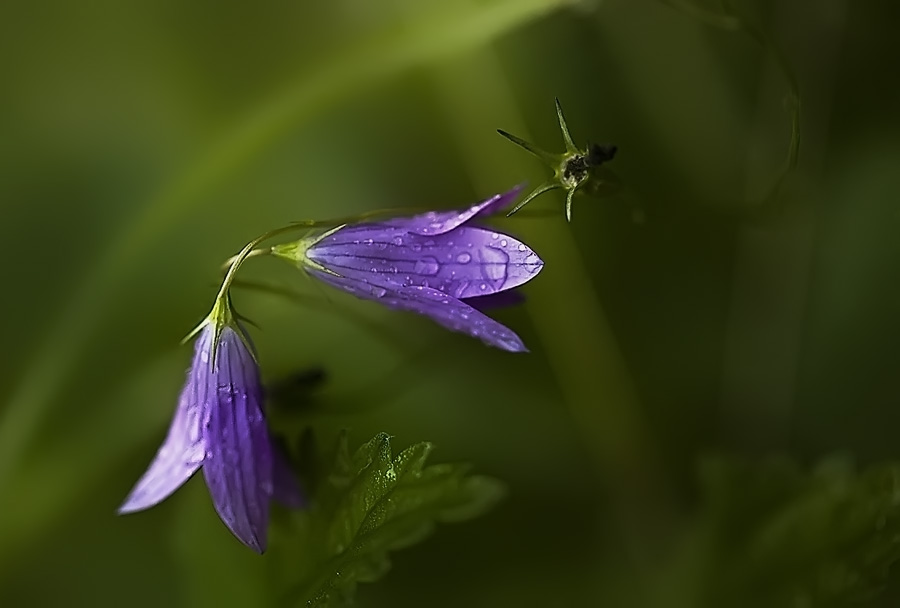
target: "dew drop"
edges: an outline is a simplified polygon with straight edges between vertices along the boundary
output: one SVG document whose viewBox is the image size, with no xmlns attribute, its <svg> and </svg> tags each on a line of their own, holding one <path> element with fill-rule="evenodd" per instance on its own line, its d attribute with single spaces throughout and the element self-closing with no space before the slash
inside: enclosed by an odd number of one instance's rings
<svg viewBox="0 0 900 608">
<path fill-rule="evenodd" d="M 205 351 L 201 351 L 200 356 L 202 362 L 204 363 L 208 363 L 209 361 L 209 352 Z"/>
<path fill-rule="evenodd" d="M 414 270 L 417 274 L 431 276 L 436 275 L 440 269 L 440 265 L 437 259 L 431 256 L 427 256 L 416 261 Z"/>
<path fill-rule="evenodd" d="M 522 252 L 526 251 L 527 247 L 523 244 L 520 243 L 518 247 L 518 251 Z"/>
<path fill-rule="evenodd" d="M 380 298 L 386 295 L 387 290 L 383 288 L 375 286 L 371 286 L 370 292 L 375 298 Z"/>
<path fill-rule="evenodd" d="M 401 236 L 397 236 L 392 239 L 392 243 L 397 246 L 402 246 L 403 242 Z"/>
<path fill-rule="evenodd" d="M 487 247 L 482 250 L 482 262 L 481 269 L 483 278 L 493 282 L 501 282 L 505 281 L 507 274 L 507 268 L 509 261 L 509 256 L 503 251 L 499 249 Z"/>
<path fill-rule="evenodd" d="M 492 237 L 491 238 L 495 240 L 500 238 L 498 233 L 492 233 Z"/>
<path fill-rule="evenodd" d="M 507 239 L 506 241 L 505 239 L 501 241 L 500 244 L 502 247 L 506 247 L 508 244 Z"/>
<path fill-rule="evenodd" d="M 463 252 L 464 253 L 461 253 L 457 256 L 456 261 L 461 264 L 468 264 L 471 260 L 471 255 L 467 253 Z"/>
<path fill-rule="evenodd" d="M 421 251 L 422 247 L 420 244 L 416 243 L 411 246 L 411 249 L 416 252 Z"/>
</svg>

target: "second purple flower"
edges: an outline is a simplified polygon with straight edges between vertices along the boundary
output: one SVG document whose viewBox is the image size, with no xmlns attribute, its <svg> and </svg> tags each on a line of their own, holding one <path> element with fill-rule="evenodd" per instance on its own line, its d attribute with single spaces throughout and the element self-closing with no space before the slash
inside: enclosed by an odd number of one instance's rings
<svg viewBox="0 0 900 608">
<path fill-rule="evenodd" d="M 415 216 L 340 226 L 328 232 L 274 247 L 271 253 L 289 260 L 316 278 L 361 298 L 378 301 L 391 308 L 415 312 L 429 317 L 446 328 L 473 336 L 492 346 L 515 352 L 528 351 L 521 340 L 513 331 L 478 311 L 511 295 L 510 291 L 534 278 L 542 268 L 544 262 L 527 245 L 509 235 L 473 224 L 474 219 L 494 213 L 508 206 L 520 192 L 516 189 L 493 197 L 464 210 L 430 212 Z"/>
</svg>

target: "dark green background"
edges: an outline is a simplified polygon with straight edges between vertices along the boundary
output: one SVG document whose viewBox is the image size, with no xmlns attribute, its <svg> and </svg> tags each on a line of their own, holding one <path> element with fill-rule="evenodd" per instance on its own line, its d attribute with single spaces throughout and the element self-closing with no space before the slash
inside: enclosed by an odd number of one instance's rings
<svg viewBox="0 0 900 608">
<path fill-rule="evenodd" d="M 118 518 L 114 510 L 146 466 L 164 434 L 191 350 L 177 343 L 211 307 L 220 264 L 253 236 L 294 219 L 336 217 L 383 207 L 460 207 L 526 180 L 534 187 L 547 176 L 538 162 L 494 133 L 500 127 L 554 151 L 562 149 L 552 99 L 561 98 L 575 143 L 616 143 L 620 153 L 612 165 L 625 185 L 614 198 L 577 197 L 571 225 L 566 225 L 560 193 L 545 194 L 527 208 L 549 214 L 501 221 L 502 228 L 525 239 L 547 262 L 522 308 L 493 314 L 521 334 L 533 353 L 511 356 L 417 318 L 328 292 L 335 302 L 376 321 L 397 340 L 388 343 L 349 318 L 259 294 L 236 292 L 236 305 L 262 327 L 253 333 L 267 379 L 312 366 L 324 366 L 329 378 L 308 418 L 320 432 L 348 426 L 355 444 L 382 430 L 393 434 L 395 450 L 425 439 L 438 444 L 433 461 L 465 460 L 508 484 L 508 498 L 478 521 L 442 528 L 423 545 L 399 553 L 386 580 L 360 589 L 360 606 L 636 605 L 633 564 L 664 564 L 668 540 L 685 530 L 697 500 L 697 458 L 713 452 L 757 458 L 778 452 L 808 463 L 839 450 L 864 463 L 897 458 L 900 273 L 900 117 L 896 66 L 898 9 L 889 3 L 836 0 L 737 3 L 747 22 L 761 25 L 797 75 L 803 104 L 800 161 L 774 200 L 761 204 L 785 161 L 792 126 L 783 102 L 790 88 L 771 51 L 744 31 L 721 29 L 653 0 L 610 0 L 602 3 L 553 0 L 335 0 L 331 2 L 49 1 L 0 5 L 0 271 L 4 345 L 0 381 L 0 606 L 255 606 L 274 564 L 239 545 L 217 519 L 200 478 L 148 513 Z M 249 261 L 242 276 L 283 282 L 320 299 L 327 293 L 285 265 L 266 259 Z"/>
</svg>

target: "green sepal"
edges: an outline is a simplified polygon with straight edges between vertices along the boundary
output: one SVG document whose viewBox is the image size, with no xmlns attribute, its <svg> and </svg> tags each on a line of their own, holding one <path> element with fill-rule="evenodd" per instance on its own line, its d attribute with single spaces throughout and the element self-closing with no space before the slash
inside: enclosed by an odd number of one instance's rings
<svg viewBox="0 0 900 608">
<path fill-rule="evenodd" d="M 213 325 L 213 335 L 209 361 L 211 368 L 216 371 L 217 352 L 220 339 L 225 328 L 229 327 L 236 332 L 252 357 L 256 360 L 256 355 L 251 340 L 241 323 L 247 323 L 255 326 L 254 322 L 235 311 L 231 301 L 230 291 L 223 291 L 218 295 L 212 309 L 206 318 L 197 325 L 180 343 L 186 344 L 208 325 Z"/>
<path fill-rule="evenodd" d="M 346 224 L 341 224 L 319 235 L 308 235 L 296 241 L 276 245 L 270 248 L 270 253 L 274 256 L 286 260 L 304 271 L 311 269 L 338 277 L 342 276 L 333 271 L 310 259 L 306 254 L 309 248 L 346 226 Z"/>
<path fill-rule="evenodd" d="M 594 170 L 613 158 L 616 150 L 614 146 L 597 146 L 589 144 L 582 150 L 576 147 L 569 132 L 560 102 L 557 97 L 555 103 L 558 120 L 566 152 L 559 154 L 550 153 L 514 135 L 502 130 L 498 130 L 499 134 L 539 158 L 555 172 L 552 178 L 539 186 L 528 195 L 508 213 L 507 217 L 513 215 L 533 199 L 547 191 L 559 188 L 566 190 L 566 219 L 571 222 L 571 212 L 573 197 L 576 191 L 592 181 L 603 181 Z"/>
</svg>

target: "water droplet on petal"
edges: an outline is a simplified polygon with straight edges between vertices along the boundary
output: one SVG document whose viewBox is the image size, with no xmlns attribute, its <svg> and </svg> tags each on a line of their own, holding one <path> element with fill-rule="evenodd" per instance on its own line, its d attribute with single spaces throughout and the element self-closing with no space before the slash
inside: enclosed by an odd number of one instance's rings
<svg viewBox="0 0 900 608">
<path fill-rule="evenodd" d="M 524 263 L 529 272 L 535 273 L 541 269 L 542 265 L 540 260 L 537 255 L 532 252 L 525 260 Z"/>
<path fill-rule="evenodd" d="M 397 236 L 392 239 L 392 243 L 397 246 L 402 246 L 403 242 L 401 236 Z"/>
<path fill-rule="evenodd" d="M 387 294 L 387 290 L 377 286 L 372 286 L 370 290 L 371 294 L 375 297 L 380 298 Z"/>
<path fill-rule="evenodd" d="M 499 239 L 500 235 L 497 233 L 492 233 L 492 237 L 491 238 L 495 240 L 498 239 Z"/>
<path fill-rule="evenodd" d="M 523 244 L 520 243 L 518 247 L 518 251 L 522 252 L 526 251 L 527 247 Z"/>
<path fill-rule="evenodd" d="M 421 251 L 422 247 L 420 244 L 416 243 L 412 245 L 411 248 L 413 251 L 417 252 Z"/>
<path fill-rule="evenodd" d="M 437 259 L 431 256 L 427 256 L 416 261 L 414 270 L 417 274 L 430 276 L 435 275 L 440 271 L 440 265 Z"/>
<path fill-rule="evenodd" d="M 471 260 L 471 255 L 467 253 L 463 252 L 465 253 L 461 253 L 457 256 L 456 261 L 461 264 L 468 264 Z"/>
<path fill-rule="evenodd" d="M 507 275 L 507 268 L 509 261 L 509 256 L 503 250 L 487 247 L 481 250 L 482 263 L 481 268 L 483 277 L 490 281 L 500 283 L 494 287 L 499 288 L 505 280 Z"/>
<path fill-rule="evenodd" d="M 203 363 L 208 363 L 209 361 L 209 352 L 205 350 L 202 350 L 200 354 L 200 358 Z"/>
<path fill-rule="evenodd" d="M 506 247 L 508 243 L 505 239 L 501 241 L 500 244 L 502 247 Z"/>
</svg>

